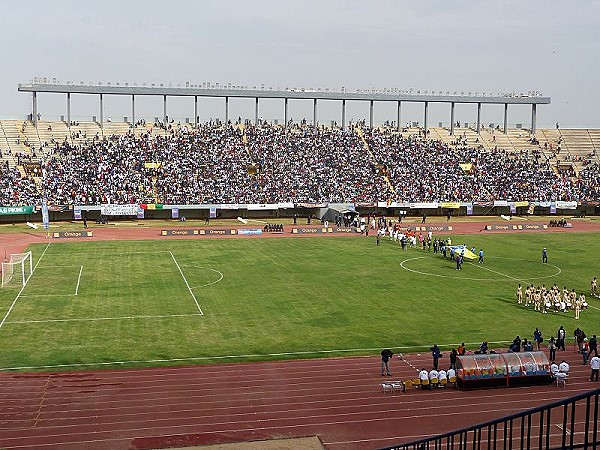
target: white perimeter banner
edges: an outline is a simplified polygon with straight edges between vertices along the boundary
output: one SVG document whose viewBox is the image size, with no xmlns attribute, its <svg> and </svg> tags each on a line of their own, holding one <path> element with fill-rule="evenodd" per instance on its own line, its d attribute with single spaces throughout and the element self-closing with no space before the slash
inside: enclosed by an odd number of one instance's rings
<svg viewBox="0 0 600 450">
<path fill-rule="evenodd" d="M 247 210 L 274 210 L 278 209 L 278 204 L 247 204 Z"/>
<path fill-rule="evenodd" d="M 100 210 L 102 215 L 111 216 L 125 216 L 127 215 L 136 216 L 138 211 L 139 206 L 136 204 L 118 205 L 114 204 L 105 204 L 107 205 L 102 205 Z"/>
<path fill-rule="evenodd" d="M 439 203 L 437 202 L 425 203 L 421 202 L 419 203 L 410 203 L 410 208 L 413 209 L 436 209 L 439 207 Z"/>
<path fill-rule="evenodd" d="M 556 208 L 559 209 L 576 209 L 578 205 L 576 201 L 556 201 Z"/>
<path fill-rule="evenodd" d="M 506 200 L 494 200 L 494 204 L 493 202 L 494 207 L 504 207 L 508 206 L 508 201 Z"/>
</svg>

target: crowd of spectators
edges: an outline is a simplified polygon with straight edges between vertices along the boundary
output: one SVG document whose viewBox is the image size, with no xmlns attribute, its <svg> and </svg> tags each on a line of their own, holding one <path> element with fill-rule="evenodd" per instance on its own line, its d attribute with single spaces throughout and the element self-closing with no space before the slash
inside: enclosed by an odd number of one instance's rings
<svg viewBox="0 0 600 450">
<path fill-rule="evenodd" d="M 553 201 L 557 200 L 576 201 L 598 199 L 598 186 L 599 174 L 597 166 L 588 166 L 591 170 L 575 182 L 566 174 L 557 174 L 539 150 L 533 151 L 508 152 L 504 150 L 486 150 L 465 146 L 450 147 L 439 141 L 427 140 L 413 136 L 406 137 L 389 131 L 371 130 L 364 133 L 376 160 L 389 168 L 389 178 L 397 194 L 394 200 L 414 202 L 431 201 L 491 201 L 499 199 L 508 200 Z M 469 165 L 469 169 L 462 169 L 461 164 Z"/>
<path fill-rule="evenodd" d="M 303 122 L 285 127 L 265 123 L 238 125 L 213 121 L 195 126 L 163 127 L 166 133 L 153 133 L 151 129 L 137 136 L 132 132 L 103 138 L 95 136 L 75 144 L 68 141 L 51 143 L 44 151 L 41 174 L 37 183 L 21 175 L 17 168 L 1 167 L 0 205 L 38 204 L 44 195 L 53 204 L 142 203 L 156 201 L 167 204 L 271 203 L 292 202 L 300 203 L 401 201 L 408 202 L 521 200 L 540 201 L 598 201 L 600 197 L 600 168 L 597 163 L 589 164 L 577 175 L 556 172 L 540 151 L 507 152 L 503 150 L 490 151 L 461 144 L 453 147 L 422 136 L 404 136 L 390 129 L 371 129 L 364 127 L 347 129 L 316 127 Z"/>
</svg>

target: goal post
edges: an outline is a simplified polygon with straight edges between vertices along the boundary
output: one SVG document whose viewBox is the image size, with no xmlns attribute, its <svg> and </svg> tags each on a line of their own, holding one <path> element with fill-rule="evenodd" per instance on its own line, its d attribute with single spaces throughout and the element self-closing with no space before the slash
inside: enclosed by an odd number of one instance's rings
<svg viewBox="0 0 600 450">
<path fill-rule="evenodd" d="M 33 271 L 32 256 L 31 250 L 30 252 L 23 253 L 11 254 L 9 261 L 2 262 L 2 272 L 1 287 L 8 287 L 25 286 Z"/>
</svg>

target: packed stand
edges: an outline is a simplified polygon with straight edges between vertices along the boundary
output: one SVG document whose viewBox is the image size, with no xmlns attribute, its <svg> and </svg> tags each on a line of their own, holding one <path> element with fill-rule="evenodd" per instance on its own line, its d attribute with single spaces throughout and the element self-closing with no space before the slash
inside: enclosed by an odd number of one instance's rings
<svg viewBox="0 0 600 450">
<path fill-rule="evenodd" d="M 556 200 L 573 201 L 587 200 L 591 196 L 586 194 L 592 178 L 582 179 L 576 184 L 566 175 L 557 175 L 539 150 L 531 152 L 523 151 L 514 153 L 503 150 L 488 151 L 465 146 L 451 147 L 439 141 L 427 140 L 414 136 L 404 137 L 396 132 L 374 129 L 364 133 L 376 160 L 387 168 L 389 178 L 397 193 L 396 200 L 412 202 L 465 201 L 491 201 L 499 199 L 508 200 L 552 201 Z"/>
<path fill-rule="evenodd" d="M 288 128 L 265 123 L 238 125 L 212 121 L 196 126 L 163 126 L 159 124 L 138 136 L 131 130 L 123 135 L 89 136 L 77 143 L 53 142 L 45 148 L 39 190 L 34 182 L 21 176 L 18 171 L 2 166 L 1 203 L 7 205 L 39 204 L 44 196 L 53 204 L 73 204 L 88 205 L 104 203 L 131 204 L 156 201 L 167 204 L 278 203 L 314 203 L 343 202 L 370 203 L 392 200 L 410 202 L 521 200 L 538 201 L 597 201 L 600 197 L 600 169 L 597 163 L 587 165 L 576 178 L 555 172 L 540 150 L 512 153 L 504 151 L 487 151 L 462 145 L 451 147 L 439 141 L 427 140 L 422 136 L 405 137 L 389 129 L 351 128 L 347 129 L 316 127 L 304 123 L 290 124 Z M 369 145 L 365 147 L 363 137 Z"/>
</svg>

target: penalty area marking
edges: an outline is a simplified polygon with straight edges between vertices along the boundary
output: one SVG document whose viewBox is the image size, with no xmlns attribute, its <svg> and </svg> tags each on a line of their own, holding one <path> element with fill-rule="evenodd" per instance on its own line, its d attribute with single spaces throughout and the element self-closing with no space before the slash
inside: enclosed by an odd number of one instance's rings
<svg viewBox="0 0 600 450">
<path fill-rule="evenodd" d="M 20 296 L 22 297 L 67 297 L 78 296 L 78 293 L 82 274 L 83 268 L 81 264 L 76 285 L 75 292 L 71 294 L 24 294 Z M 60 267 L 77 267 L 75 266 L 57 266 Z"/>
<path fill-rule="evenodd" d="M 405 270 L 422 275 L 429 276 L 434 276 L 443 278 L 476 281 L 498 281 L 498 278 L 489 278 L 461 277 L 421 271 L 407 267 L 405 264 L 410 261 L 427 258 L 427 256 L 420 256 L 418 257 L 410 258 L 403 260 L 399 265 Z M 547 264 L 557 269 L 556 273 L 547 276 L 527 278 L 521 280 L 504 273 L 495 271 L 486 267 L 473 263 L 468 263 L 470 264 L 489 271 L 497 274 L 512 280 L 519 281 L 537 280 L 542 279 L 551 278 L 559 275 L 562 271 L 559 267 L 551 264 Z M 511 258 L 503 258 L 507 260 Z"/>
<path fill-rule="evenodd" d="M 199 315 L 204 315 L 201 309 L 196 297 L 193 292 L 193 291 L 188 282 L 180 266 L 171 251 L 168 252 L 171 256 L 181 275 L 187 287 L 189 292 L 193 299 L 196 305 L 199 312 Z"/>
<path fill-rule="evenodd" d="M 81 277 L 83 269 L 83 264 L 80 268 L 80 269 L 77 282 L 75 293 L 74 295 L 77 297 L 80 284 Z"/>
</svg>

